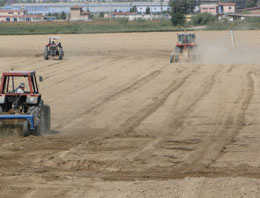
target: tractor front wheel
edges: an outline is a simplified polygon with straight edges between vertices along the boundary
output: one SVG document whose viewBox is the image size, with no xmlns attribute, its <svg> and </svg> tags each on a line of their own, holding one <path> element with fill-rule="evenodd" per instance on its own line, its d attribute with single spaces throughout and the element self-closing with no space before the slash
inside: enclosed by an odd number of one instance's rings
<svg viewBox="0 0 260 198">
<path fill-rule="evenodd" d="M 47 60 L 48 60 L 48 47 L 46 46 L 44 50 L 44 59 Z"/>
<path fill-rule="evenodd" d="M 59 60 L 62 60 L 63 58 L 63 49 L 61 48 L 59 48 Z"/>
<path fill-rule="evenodd" d="M 175 58 L 174 59 L 176 64 L 179 60 L 179 56 L 177 55 L 175 55 Z"/>
</svg>

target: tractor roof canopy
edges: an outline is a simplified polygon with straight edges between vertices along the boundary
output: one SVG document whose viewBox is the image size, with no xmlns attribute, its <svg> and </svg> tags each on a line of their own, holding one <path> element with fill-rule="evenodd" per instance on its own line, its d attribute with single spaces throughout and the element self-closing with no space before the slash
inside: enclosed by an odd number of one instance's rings
<svg viewBox="0 0 260 198">
<path fill-rule="evenodd" d="M 12 95 L 17 95 L 17 93 L 15 93 L 15 89 L 19 86 L 20 83 L 24 83 L 25 87 L 25 93 L 22 95 L 26 95 L 31 94 L 29 95 L 35 94 L 39 94 L 36 76 L 36 72 L 34 71 L 7 71 L 9 72 L 5 72 L 2 74 L 0 90 L 0 96 L 1 94 Z"/>
<path fill-rule="evenodd" d="M 176 35 L 195 35 L 195 33 L 179 33 Z"/>
<path fill-rule="evenodd" d="M 3 72 L 3 76 L 32 76 L 36 74 L 36 72 L 34 71 L 10 71 L 8 72 Z"/>
<path fill-rule="evenodd" d="M 48 36 L 49 40 L 59 40 L 61 38 L 57 36 L 49 36 L 49 38 Z"/>
</svg>

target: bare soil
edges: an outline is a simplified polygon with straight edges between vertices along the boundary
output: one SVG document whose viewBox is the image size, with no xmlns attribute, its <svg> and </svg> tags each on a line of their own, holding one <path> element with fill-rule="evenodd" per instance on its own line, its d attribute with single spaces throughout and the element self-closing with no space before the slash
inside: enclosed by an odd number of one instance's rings
<svg viewBox="0 0 260 198">
<path fill-rule="evenodd" d="M 202 56 L 202 61 L 197 63 L 187 63 L 169 64 L 170 54 L 176 42 L 176 33 L 141 33 L 119 34 L 60 35 L 65 53 L 64 61 L 52 59 L 47 61 L 43 59 L 44 46 L 48 40 L 48 36 L 1 36 L 0 55 L 0 72 L 6 71 L 12 68 L 16 70 L 36 70 L 37 74 L 43 76 L 44 80 L 39 86 L 45 102 L 51 106 L 52 114 L 52 132 L 45 136 L 30 136 L 25 138 L 14 135 L 0 137 L 0 197 L 128 197 L 181 197 L 185 198 L 196 197 L 259 197 L 260 191 L 260 66 L 260 31 L 245 31 L 235 32 L 236 48 L 232 51 L 229 31 L 219 32 L 197 32 L 199 50 Z"/>
</svg>

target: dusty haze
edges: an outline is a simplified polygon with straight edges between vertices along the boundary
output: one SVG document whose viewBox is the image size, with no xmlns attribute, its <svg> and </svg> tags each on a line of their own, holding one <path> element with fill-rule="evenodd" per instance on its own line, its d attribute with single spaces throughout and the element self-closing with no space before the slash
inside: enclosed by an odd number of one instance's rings
<svg viewBox="0 0 260 198">
<path fill-rule="evenodd" d="M 48 36 L 1 36 L 0 56 L 1 60 L 0 72 L 13 68 L 17 70 L 36 70 L 37 74 L 44 76 L 44 81 L 39 85 L 44 101 L 52 107 L 52 134 L 42 137 L 31 136 L 24 138 L 14 136 L 0 137 L 0 197 L 140 197 L 258 197 L 260 193 L 260 160 L 259 156 L 260 126 L 260 72 L 259 53 L 260 31 L 235 31 L 236 49 L 231 51 L 230 31 L 220 31 L 218 32 L 196 32 L 203 61 L 197 63 L 170 64 L 170 54 L 176 42 L 176 33 L 91 34 L 87 35 L 60 35 L 65 53 L 64 61 L 53 60 L 45 61 L 42 56 L 44 46 L 48 41 Z"/>
</svg>

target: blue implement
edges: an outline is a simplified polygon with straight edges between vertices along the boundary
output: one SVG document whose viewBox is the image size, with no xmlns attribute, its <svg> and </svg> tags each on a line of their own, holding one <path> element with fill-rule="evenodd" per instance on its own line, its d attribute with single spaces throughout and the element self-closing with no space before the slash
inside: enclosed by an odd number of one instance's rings
<svg viewBox="0 0 260 198">
<path fill-rule="evenodd" d="M 34 130 L 35 128 L 34 123 L 34 119 L 33 115 L 0 115 L 0 120 L 3 119 L 7 119 L 5 120 L 12 119 L 23 119 L 28 121 L 30 125 L 30 129 Z"/>
</svg>

